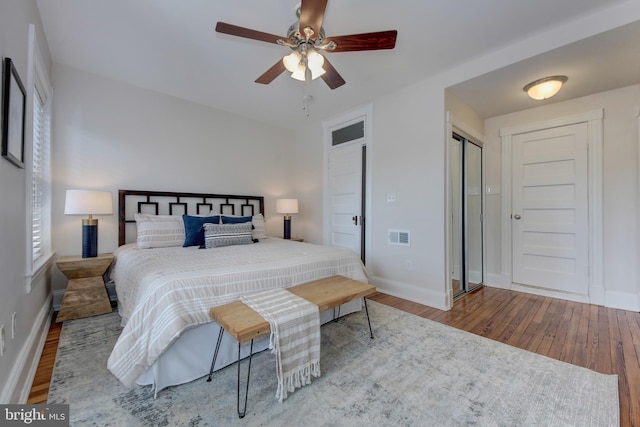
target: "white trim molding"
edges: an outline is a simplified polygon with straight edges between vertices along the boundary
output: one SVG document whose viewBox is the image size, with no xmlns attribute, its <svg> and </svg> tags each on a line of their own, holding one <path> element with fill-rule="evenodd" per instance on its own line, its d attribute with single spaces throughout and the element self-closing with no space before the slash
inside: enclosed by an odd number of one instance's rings
<svg viewBox="0 0 640 427">
<path fill-rule="evenodd" d="M 52 316 L 52 297 L 49 295 L 40 309 L 34 323 L 29 335 L 18 356 L 6 383 L 2 389 L 0 395 L 0 402 L 6 403 L 10 402 L 24 404 L 27 402 L 30 391 L 45 343 L 51 322 Z"/>
<path fill-rule="evenodd" d="M 376 286 L 377 291 L 400 298 L 415 302 L 442 310 L 450 310 L 451 301 L 449 301 L 448 295 L 444 288 L 439 291 L 428 289 L 409 283 L 392 280 L 376 276 L 371 276 L 371 283 Z"/>
<path fill-rule="evenodd" d="M 603 109 L 596 109 L 588 112 L 521 126 L 500 129 L 501 144 L 502 190 L 501 230 L 502 234 L 501 248 L 502 282 L 500 288 L 510 289 L 601 305 L 605 305 L 605 295 L 603 265 L 604 261 L 603 248 L 603 138 L 603 123 L 604 113 Z M 589 243 L 589 281 L 588 286 L 589 292 L 588 301 L 575 295 L 533 289 L 512 283 L 512 232 L 511 228 L 512 168 L 512 142 L 515 135 L 546 129 L 576 124 L 587 123 L 589 138 L 588 175 Z"/>
<path fill-rule="evenodd" d="M 451 206 L 452 202 L 451 191 L 451 142 L 453 129 L 452 118 L 452 112 L 446 111 L 445 157 L 444 162 L 445 166 L 444 171 L 445 174 L 444 179 L 445 187 L 444 232 L 445 254 L 444 258 L 445 264 L 445 295 L 446 293 L 445 304 L 446 310 L 452 309 L 454 299 L 452 283 L 452 264 L 453 260 L 452 247 L 452 211 Z"/>
<path fill-rule="evenodd" d="M 25 292 L 30 295 L 33 283 L 38 281 L 40 279 L 41 275 L 48 271 L 52 264 L 55 253 L 50 253 L 45 256 L 42 256 L 38 261 L 34 267 L 34 272 L 30 274 L 28 272 L 25 276 Z"/>
</svg>

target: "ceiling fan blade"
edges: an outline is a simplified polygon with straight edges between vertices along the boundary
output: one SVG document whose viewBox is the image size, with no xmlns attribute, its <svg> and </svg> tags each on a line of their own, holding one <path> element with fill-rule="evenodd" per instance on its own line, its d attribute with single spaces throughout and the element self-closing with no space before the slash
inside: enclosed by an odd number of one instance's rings
<svg viewBox="0 0 640 427">
<path fill-rule="evenodd" d="M 325 57 L 323 68 L 325 72 L 321 77 L 331 90 L 338 88 L 346 83 L 344 79 L 340 75 L 332 65 Z"/>
<path fill-rule="evenodd" d="M 335 49 L 326 49 L 325 52 L 338 52 L 359 51 L 372 50 L 393 49 L 395 46 L 397 34 L 397 30 L 389 30 L 380 32 L 356 34 L 343 36 L 330 37 L 324 38 L 323 45 L 325 45 L 333 41 L 337 45 Z"/>
<path fill-rule="evenodd" d="M 300 33 L 304 38 L 306 35 L 303 29 L 310 27 L 314 32 L 308 36 L 310 39 L 315 40 L 319 35 L 322 24 L 327 3 L 327 0 L 302 0 L 300 9 L 299 26 Z"/>
<path fill-rule="evenodd" d="M 270 84 L 273 80 L 286 70 L 282 60 L 280 60 L 254 81 L 257 83 L 266 84 Z"/>
<path fill-rule="evenodd" d="M 220 33 L 241 37 L 271 43 L 277 44 L 277 40 L 286 40 L 286 37 L 279 36 L 250 29 L 222 22 L 217 22 L 215 30 Z"/>
</svg>

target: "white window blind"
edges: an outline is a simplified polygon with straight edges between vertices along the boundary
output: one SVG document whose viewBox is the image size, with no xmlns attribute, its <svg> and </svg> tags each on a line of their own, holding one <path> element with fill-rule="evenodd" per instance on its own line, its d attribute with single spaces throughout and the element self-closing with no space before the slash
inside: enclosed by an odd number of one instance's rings
<svg viewBox="0 0 640 427">
<path fill-rule="evenodd" d="M 50 158 L 49 154 L 50 136 L 50 123 L 47 100 L 43 98 L 36 83 L 34 94 L 33 132 L 32 187 L 31 191 L 32 211 L 32 246 L 33 256 L 32 261 L 35 265 L 40 257 L 44 255 L 48 241 L 48 208 L 50 173 Z"/>
<path fill-rule="evenodd" d="M 35 26 L 29 25 L 29 57 L 28 96 L 31 96 L 33 111 L 31 125 L 31 140 L 27 152 L 27 204 L 26 208 L 27 216 L 31 226 L 27 230 L 27 258 L 26 291 L 30 293 L 36 276 L 45 271 L 44 267 L 50 262 L 53 256 L 51 238 L 51 162 L 50 158 L 51 142 L 51 127 L 52 89 L 36 41 Z M 41 279 L 37 283 L 45 283 Z"/>
</svg>

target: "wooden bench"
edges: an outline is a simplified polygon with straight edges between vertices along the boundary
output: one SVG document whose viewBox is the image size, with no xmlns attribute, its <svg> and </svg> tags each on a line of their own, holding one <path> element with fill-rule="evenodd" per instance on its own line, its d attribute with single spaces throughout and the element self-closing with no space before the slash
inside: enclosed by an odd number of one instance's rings
<svg viewBox="0 0 640 427">
<path fill-rule="evenodd" d="M 210 308 L 210 317 L 220 325 L 220 329 L 212 362 L 209 376 L 207 382 L 211 380 L 224 330 L 238 342 L 238 375 L 237 406 L 239 417 L 244 418 L 246 411 L 253 344 L 254 339 L 267 334 L 271 332 L 269 323 L 256 312 L 240 301 L 236 301 L 224 305 Z M 358 298 L 363 298 L 371 339 L 373 336 L 366 301 L 366 297 L 376 292 L 376 288 L 371 285 L 341 276 L 334 276 L 291 287 L 286 289 L 292 293 L 318 306 L 320 313 L 337 307 Z M 240 350 L 241 344 L 250 340 L 251 343 L 244 403 L 244 408 L 240 410 Z"/>
</svg>

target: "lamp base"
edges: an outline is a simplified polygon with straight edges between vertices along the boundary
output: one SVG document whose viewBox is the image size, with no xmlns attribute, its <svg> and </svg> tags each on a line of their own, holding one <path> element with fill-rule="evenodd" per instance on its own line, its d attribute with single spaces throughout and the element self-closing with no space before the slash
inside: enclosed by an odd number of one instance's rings
<svg viewBox="0 0 640 427">
<path fill-rule="evenodd" d="M 82 258 L 86 258 L 95 257 L 98 255 L 98 228 L 97 219 L 92 219 L 90 220 L 83 220 L 82 237 Z"/>
<path fill-rule="evenodd" d="M 285 217 L 284 215 L 284 225 L 283 238 L 286 239 L 290 239 L 291 237 L 291 217 L 290 215 L 286 215 Z"/>
</svg>

